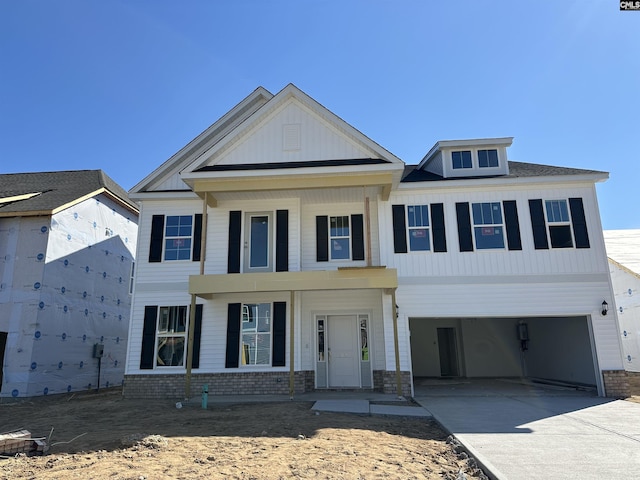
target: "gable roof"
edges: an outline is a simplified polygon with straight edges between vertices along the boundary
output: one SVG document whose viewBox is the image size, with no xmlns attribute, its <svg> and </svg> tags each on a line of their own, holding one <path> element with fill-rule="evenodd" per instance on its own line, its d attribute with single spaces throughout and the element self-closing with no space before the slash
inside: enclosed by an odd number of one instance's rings
<svg viewBox="0 0 640 480">
<path fill-rule="evenodd" d="M 51 215 L 100 193 L 104 193 L 134 213 L 138 214 L 138 206 L 130 200 L 125 190 L 123 189 L 101 170 L 78 170 L 68 171 L 4 174 L 0 174 L 0 217 L 21 216 Z"/>
<path fill-rule="evenodd" d="M 401 182 L 404 183 L 433 181 L 464 181 L 473 179 L 500 178 L 512 179 L 519 178 L 550 177 L 575 176 L 587 176 L 592 177 L 596 180 L 600 181 L 608 179 L 608 173 L 603 171 L 554 166 L 513 161 L 509 161 L 509 174 L 492 177 L 485 177 L 445 178 L 434 173 L 421 170 L 418 165 L 410 165 L 406 166 Z"/>
<path fill-rule="evenodd" d="M 192 162 L 197 159 L 223 138 L 231 131 L 244 121 L 273 97 L 271 93 L 262 87 L 259 87 L 246 97 L 219 119 L 215 122 L 137 184 L 129 190 L 131 194 L 147 191 L 164 180 L 176 175 Z"/>
</svg>

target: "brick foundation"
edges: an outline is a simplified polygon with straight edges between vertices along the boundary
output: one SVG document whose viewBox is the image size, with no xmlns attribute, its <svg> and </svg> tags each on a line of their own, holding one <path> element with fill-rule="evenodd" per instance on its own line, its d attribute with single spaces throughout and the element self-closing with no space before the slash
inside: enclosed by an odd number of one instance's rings
<svg viewBox="0 0 640 480">
<path fill-rule="evenodd" d="M 289 372 L 233 372 L 227 373 L 192 374 L 191 381 L 191 397 L 200 395 L 203 384 L 208 384 L 209 395 L 289 395 Z M 185 374 L 143 374 L 141 375 L 126 375 L 122 395 L 126 398 L 171 399 L 179 400 L 185 398 Z M 395 371 L 385 371 L 377 370 L 373 372 L 374 390 L 378 392 L 396 394 L 396 376 Z M 294 393 L 298 394 L 315 391 L 315 373 L 311 371 L 297 371 L 294 376 Z M 401 372 L 402 388 L 402 395 L 411 396 L 411 378 L 409 372 Z"/>
<path fill-rule="evenodd" d="M 630 385 L 628 373 L 634 373 L 632 372 L 627 372 L 623 370 L 605 370 L 602 372 L 606 396 L 616 398 L 625 398 L 630 396 Z"/>
<path fill-rule="evenodd" d="M 390 371 L 374 370 L 373 373 L 374 390 L 378 392 L 393 394 L 397 393 L 396 371 Z M 402 394 L 404 396 L 411 396 L 411 377 L 410 372 L 403 371 L 401 372 Z"/>
<path fill-rule="evenodd" d="M 640 396 L 640 372 L 633 372 L 627 371 L 627 377 L 629 385 L 629 394 L 633 396 Z"/>
<path fill-rule="evenodd" d="M 191 381 L 191 397 L 200 395 L 203 384 L 208 384 L 209 395 L 272 395 L 289 394 L 289 372 L 249 372 L 237 373 L 228 373 L 192 374 Z M 158 398 L 181 399 L 185 398 L 185 374 L 153 375 L 126 375 L 122 394 L 126 398 Z M 314 380 L 314 371 L 300 371 L 295 373 L 294 380 L 294 393 L 302 393 L 313 390 Z"/>
</svg>

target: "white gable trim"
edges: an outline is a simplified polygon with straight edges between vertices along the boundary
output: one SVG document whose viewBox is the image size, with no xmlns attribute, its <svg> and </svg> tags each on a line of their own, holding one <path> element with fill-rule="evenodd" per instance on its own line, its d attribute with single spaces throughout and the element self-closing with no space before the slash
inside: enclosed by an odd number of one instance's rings
<svg viewBox="0 0 640 480">
<path fill-rule="evenodd" d="M 130 194 L 142 193 L 153 189 L 154 185 L 162 184 L 172 176 L 177 174 L 192 162 L 208 150 L 259 109 L 274 96 L 262 87 L 258 88 L 175 154 L 137 184 L 130 190 Z"/>
</svg>

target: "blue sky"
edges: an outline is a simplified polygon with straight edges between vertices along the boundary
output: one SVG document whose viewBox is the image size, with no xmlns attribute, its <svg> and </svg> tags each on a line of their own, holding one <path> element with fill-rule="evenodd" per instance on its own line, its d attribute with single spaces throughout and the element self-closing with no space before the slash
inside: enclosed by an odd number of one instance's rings
<svg viewBox="0 0 640 480">
<path fill-rule="evenodd" d="M 459 0 L 455 1 L 240 0 L 236 1 L 183 0 L 1 0 L 0 5 L 0 173 L 100 168 L 128 190 L 260 85 L 275 94 L 290 82 L 409 164 L 416 164 L 437 140 L 513 136 L 510 160 L 609 171 L 611 179 L 597 188 L 604 229 L 640 228 L 638 197 L 640 182 L 640 12 L 620 12 L 618 0 L 540 0 L 533 2 Z"/>
</svg>

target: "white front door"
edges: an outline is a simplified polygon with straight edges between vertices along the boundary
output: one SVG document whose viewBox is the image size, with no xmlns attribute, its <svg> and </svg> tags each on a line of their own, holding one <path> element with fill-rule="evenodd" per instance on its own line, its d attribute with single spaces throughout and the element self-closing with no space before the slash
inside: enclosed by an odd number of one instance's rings
<svg viewBox="0 0 640 480">
<path fill-rule="evenodd" d="M 328 382 L 329 388 L 351 387 L 356 388 L 360 388 L 359 356 L 357 318 L 355 315 L 337 315 L 328 317 L 327 333 L 328 335 L 327 349 L 328 355 Z"/>
</svg>

